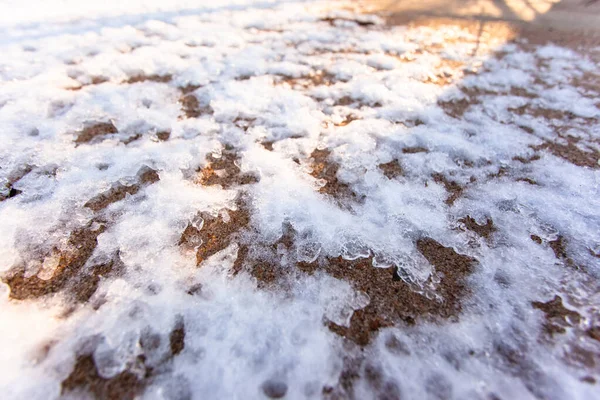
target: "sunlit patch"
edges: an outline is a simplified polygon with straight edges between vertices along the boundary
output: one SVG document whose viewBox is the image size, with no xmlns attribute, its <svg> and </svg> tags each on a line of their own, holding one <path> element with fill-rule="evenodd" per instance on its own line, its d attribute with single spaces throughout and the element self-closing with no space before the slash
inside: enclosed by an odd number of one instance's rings
<svg viewBox="0 0 600 400">
<path fill-rule="evenodd" d="M 74 296 L 76 300 L 87 301 L 96 290 L 100 276 L 107 275 L 114 269 L 115 261 L 111 260 L 105 263 L 94 266 L 90 271 L 82 271 L 82 269 L 95 250 L 98 236 L 105 231 L 106 225 L 99 221 L 92 221 L 85 226 L 71 233 L 66 246 L 52 250 L 49 254 L 42 255 L 39 270 L 35 275 L 26 274 L 25 266 L 19 265 L 12 268 L 2 279 L 10 288 L 10 298 L 18 300 L 30 299 L 50 295 L 67 289 L 71 292 L 64 293 L 68 297 Z"/>
</svg>

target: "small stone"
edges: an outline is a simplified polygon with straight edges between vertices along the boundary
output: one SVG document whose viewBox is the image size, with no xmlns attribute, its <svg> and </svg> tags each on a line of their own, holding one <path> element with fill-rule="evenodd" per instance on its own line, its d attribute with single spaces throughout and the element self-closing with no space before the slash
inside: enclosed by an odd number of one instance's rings
<svg viewBox="0 0 600 400">
<path fill-rule="evenodd" d="M 288 387 L 286 383 L 276 380 L 266 380 L 262 385 L 262 389 L 265 395 L 270 398 L 275 399 L 283 398 L 287 392 Z"/>
</svg>

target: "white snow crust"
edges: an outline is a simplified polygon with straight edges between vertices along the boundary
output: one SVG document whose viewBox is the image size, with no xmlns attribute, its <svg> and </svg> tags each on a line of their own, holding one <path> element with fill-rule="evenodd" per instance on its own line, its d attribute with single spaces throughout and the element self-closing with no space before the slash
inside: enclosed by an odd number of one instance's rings
<svg viewBox="0 0 600 400">
<path fill-rule="evenodd" d="M 540 47 L 484 43 L 473 56 L 474 35 L 455 27 L 386 27 L 379 18 L 339 10 L 345 4 L 317 1 L 40 1 L 2 1 L 0 12 L 0 180 L 6 197 L 15 174 L 29 165 L 30 171 L 11 185 L 21 193 L 0 202 L 0 271 L 7 276 L 16 265 L 24 265 L 26 276 L 52 278 L 58 259 L 36 257 L 52 248 L 65 249 L 70 234 L 101 215 L 109 221 L 83 270 L 118 253 L 123 266 L 121 274 L 102 277 L 90 301 L 74 304 L 64 292 L 23 300 L 11 299 L 9 284 L 0 283 L 0 392 L 5 399 L 43 399 L 86 396 L 85 392 L 60 392 L 82 351 L 90 350 L 99 375 L 106 380 L 133 369 L 148 331 L 162 340 L 146 364 L 160 367 L 138 396 L 149 399 L 189 399 L 266 398 L 265 384 L 284 386 L 286 399 L 321 398 L 324 388 L 337 386 L 348 355 L 364 360 L 353 388 L 355 398 L 451 399 L 590 399 L 598 397 L 598 386 L 581 380 L 600 371 L 571 356 L 581 349 L 599 359 L 600 342 L 580 333 L 600 324 L 598 278 L 600 274 L 600 169 L 573 165 L 547 150 L 527 164 L 513 159 L 533 157 L 535 148 L 553 139 L 565 120 L 510 111 L 523 105 L 572 115 L 568 133 L 582 150 L 600 149 L 598 95 L 572 83 L 599 67 L 576 51 L 552 45 Z M 229 214 L 243 191 L 249 200 L 251 236 L 258 248 L 276 243 L 289 223 L 297 233 L 297 251 L 275 261 L 280 269 L 294 268 L 295 262 L 341 257 L 349 260 L 373 257 L 373 268 L 396 266 L 416 289 L 425 287 L 436 270 L 415 247 L 419 238 L 428 237 L 478 261 L 459 318 L 419 321 L 381 329 L 366 348 L 350 347 L 323 322 L 349 327 L 352 312 L 366 306 L 370 299 L 348 282 L 323 273 L 298 274 L 289 287 L 266 290 L 247 272 L 231 273 L 241 245 L 235 241 L 197 267 L 195 253 L 181 250 L 180 235 L 199 212 Z M 259 177 L 258 182 L 242 187 L 203 186 L 190 179 L 190 172 L 206 166 L 208 156 L 225 150 L 235 148 L 240 169 Z M 356 200 L 337 199 L 318 191 L 325 183 L 310 175 L 314 149 L 330 150 L 329 160 L 339 165 L 336 177 L 356 194 Z M 116 183 L 132 184 L 143 166 L 157 170 L 160 180 L 95 213 L 84 204 Z M 548 301 L 558 294 L 582 319 L 570 322 L 565 334 L 544 337 L 544 314 L 531 303 Z M 86 143 L 76 144 L 77 133 L 91 122 L 110 122 L 119 132 Z M 179 102 L 185 85 L 198 87 L 190 93 L 213 112 L 185 119 Z M 478 98 L 459 119 L 448 115 L 439 104 L 467 98 L 459 86 L 480 92 Z M 162 362 L 174 325 L 185 320 L 185 348 L 166 362 Z M 489 217 L 497 228 L 490 241 L 478 236 L 458 221 L 468 215 L 483 225 Z M 547 243 L 563 237 L 572 268 L 549 247 L 531 240 L 533 234 Z M 465 188 L 453 204 L 437 174 Z M 404 173 L 390 180 L 378 166 L 398 159 Z M 172 77 L 168 82 L 124 83 L 135 75 Z M 446 86 L 431 81 L 446 69 L 457 78 Z M 373 384 L 367 368 L 377 368 L 390 386 Z M 202 284 L 201 295 L 187 293 L 192 284 Z M 400 352 L 385 345 L 393 339 L 405 350 Z M 506 361 L 508 352 L 520 360 L 518 367 Z M 528 90 L 534 97 L 515 95 L 514 88 Z M 313 84 L 316 75 L 331 80 L 326 84 Z M 156 139 L 161 131 L 171 132 L 168 141 Z M 463 63 L 460 68 L 445 67 L 451 61 Z M 105 82 L 92 84 L 93 77 L 102 77 Z M 123 143 L 139 132 L 139 139 Z"/>
</svg>

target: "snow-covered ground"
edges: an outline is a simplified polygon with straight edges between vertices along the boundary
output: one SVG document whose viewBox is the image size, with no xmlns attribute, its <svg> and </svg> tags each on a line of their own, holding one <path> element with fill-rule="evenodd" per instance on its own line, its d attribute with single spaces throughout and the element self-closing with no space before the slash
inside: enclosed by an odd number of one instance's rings
<svg viewBox="0 0 600 400">
<path fill-rule="evenodd" d="M 26 1 L 0 2 L 0 274 L 0 394 L 8 399 L 86 398 L 211 399 L 243 398 L 472 399 L 590 399 L 599 396 L 600 360 L 600 148 L 598 48 L 585 51 L 482 36 L 454 25 L 390 27 L 377 17 L 358 13 L 351 2 L 311 1 Z"/>
</svg>

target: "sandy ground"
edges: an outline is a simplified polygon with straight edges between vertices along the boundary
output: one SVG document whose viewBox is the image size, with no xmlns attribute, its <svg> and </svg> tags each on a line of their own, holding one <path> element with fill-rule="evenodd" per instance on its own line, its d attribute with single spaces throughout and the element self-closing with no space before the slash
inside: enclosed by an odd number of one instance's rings
<svg viewBox="0 0 600 400">
<path fill-rule="evenodd" d="M 542 44 L 550 42 L 574 48 L 582 47 L 592 48 L 600 44 L 600 2 L 592 0 L 536 0 L 532 1 L 512 0 L 491 0 L 443 1 L 437 0 L 415 1 L 374 0 L 365 2 L 365 9 L 383 15 L 389 24 L 395 25 L 418 24 L 433 24 L 443 22 L 485 31 L 489 35 L 506 38 L 507 30 L 511 31 L 513 38 L 517 36 L 526 38 L 532 43 Z"/>
<path fill-rule="evenodd" d="M 598 23 L 598 14 L 600 10 L 600 2 L 592 0 L 535 0 L 531 1 L 513 0 L 469 0 L 465 1 L 453 0 L 449 1 L 433 0 L 416 1 L 412 0 L 375 0 L 366 2 L 368 8 L 374 11 L 391 14 L 391 22 L 396 23 L 413 19 L 419 19 L 431 17 L 453 18 L 457 20 L 473 19 L 478 20 L 510 22 L 520 26 L 527 25 L 542 29 L 558 29 L 564 32 L 584 32 L 597 35 L 600 30 Z"/>
<path fill-rule="evenodd" d="M 600 163 L 599 1 L 433 1 L 429 0 L 255 4 L 242 2 L 199 8 L 187 1 L 163 11 L 161 2 L 145 2 L 146 8 L 99 7 L 91 19 L 85 4 L 72 3 L 72 17 L 58 14 L 57 21 L 10 23 L 2 28 L 8 37 L 0 42 L 9 56 L 0 65 L 2 142 L 0 212 L 6 232 L 0 240 L 2 292 L 0 340 L 11 345 L 1 356 L 0 386 L 13 398 L 188 399 L 236 398 L 413 399 L 589 399 L 597 395 L 600 376 L 600 253 L 598 188 Z"/>
</svg>

